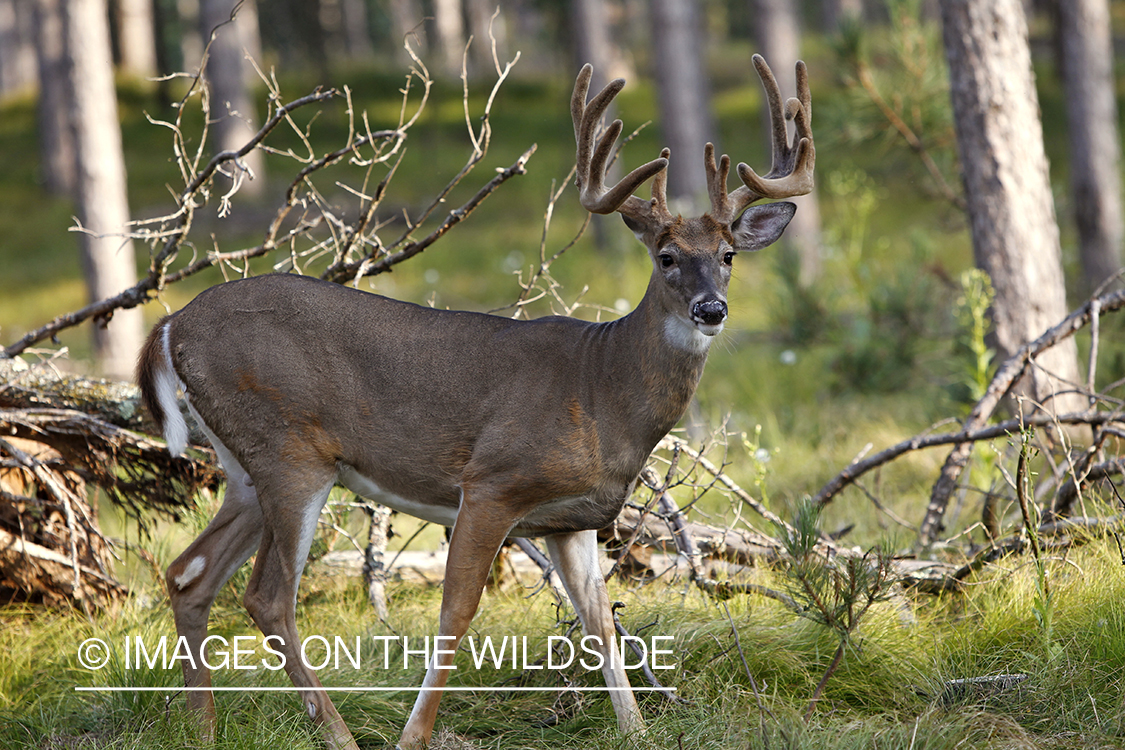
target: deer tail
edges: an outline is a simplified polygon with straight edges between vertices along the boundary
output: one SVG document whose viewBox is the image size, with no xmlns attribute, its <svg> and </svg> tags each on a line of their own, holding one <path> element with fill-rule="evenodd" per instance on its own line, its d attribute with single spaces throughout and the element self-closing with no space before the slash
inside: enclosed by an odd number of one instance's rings
<svg viewBox="0 0 1125 750">
<path fill-rule="evenodd" d="M 148 410 L 165 438 L 169 452 L 174 456 L 179 456 L 185 450 L 188 439 L 188 427 L 180 409 L 178 393 L 183 386 L 173 367 L 168 341 L 170 317 L 165 317 L 152 330 L 141 351 L 136 370 L 137 381 L 140 387 L 142 403 Z"/>
</svg>

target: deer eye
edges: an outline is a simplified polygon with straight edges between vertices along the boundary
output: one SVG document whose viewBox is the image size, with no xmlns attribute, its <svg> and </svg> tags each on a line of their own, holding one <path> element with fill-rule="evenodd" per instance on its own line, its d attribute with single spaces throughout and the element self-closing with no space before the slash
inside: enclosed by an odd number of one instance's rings
<svg viewBox="0 0 1125 750">
<path fill-rule="evenodd" d="M 667 253 L 661 253 L 658 257 L 660 263 L 662 268 L 671 268 L 675 263 L 675 258 L 671 254 Z"/>
<path fill-rule="evenodd" d="M 735 255 L 734 251 L 727 251 L 723 256 L 722 263 L 727 266 L 732 266 Z"/>
</svg>

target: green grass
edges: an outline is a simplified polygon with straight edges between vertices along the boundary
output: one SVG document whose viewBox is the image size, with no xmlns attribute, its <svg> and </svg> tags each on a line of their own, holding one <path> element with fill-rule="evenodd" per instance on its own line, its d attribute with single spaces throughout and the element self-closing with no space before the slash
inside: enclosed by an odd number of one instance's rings
<svg viewBox="0 0 1125 750">
<path fill-rule="evenodd" d="M 741 596 L 719 606 L 682 581 L 630 590 L 614 583 L 610 596 L 626 603 L 621 620 L 633 632 L 671 637 L 674 668 L 660 675 L 687 702 L 674 707 L 648 695 L 641 700 L 650 732 L 635 747 L 759 748 L 768 734 L 771 748 L 1125 748 L 1125 620 L 1120 603 L 1125 573 L 1112 542 L 1096 540 L 1048 564 L 1057 593 L 1056 652 L 1052 657 L 1041 648 L 1033 613 L 1034 572 L 1019 560 L 1001 565 L 962 594 L 936 599 L 899 594 L 872 610 L 808 724 L 800 717 L 836 646 L 824 630 L 767 599 Z M 1 615 L 0 747 L 194 747 L 193 730 L 180 694 L 75 692 L 80 685 L 178 686 L 179 669 L 124 668 L 121 645 L 126 637 L 152 642 L 175 634 L 166 600 L 154 592 L 149 600 L 133 599 L 89 621 L 83 615 L 7 607 Z M 612 709 L 603 695 L 452 693 L 444 697 L 437 725 L 484 748 L 621 748 Z M 440 591 L 407 584 L 392 584 L 390 620 L 380 624 L 371 614 L 360 583 L 319 572 L 312 567 L 297 614 L 302 635 L 361 637 L 384 635 L 419 637 L 434 632 Z M 219 748 L 245 748 L 284 743 L 288 747 L 321 747 L 292 693 L 218 693 Z M 532 660 L 545 654 L 546 636 L 561 633 L 551 595 L 517 588 L 486 593 L 471 632 L 476 638 L 527 637 Z M 404 693 L 337 693 L 336 704 L 362 747 L 381 747 L 397 738 L 415 695 Z M 390 671 L 383 668 L 381 652 L 365 652 L 360 669 L 327 667 L 318 674 L 327 686 L 412 686 L 421 681 L 421 659 L 402 670 L 393 646 Z M 450 685 L 560 685 L 560 672 L 491 667 L 476 670 L 467 651 L 458 656 Z M 1022 672 L 1028 681 L 1009 692 L 952 699 L 943 696 L 946 680 Z M 211 632 L 229 639 L 256 633 L 244 612 L 230 605 L 228 589 L 212 614 Z M 216 686 L 285 686 L 283 672 L 223 670 L 215 672 Z M 77 661 L 77 644 L 94 636 L 112 644 L 116 658 L 101 671 L 85 670 Z M 572 668 L 561 673 L 578 685 L 601 685 L 600 674 Z M 778 576 L 759 570 L 753 579 L 779 589 L 786 585 Z M 760 713 L 746 668 L 755 679 L 765 714 Z M 556 700 L 567 706 L 550 726 Z"/>
</svg>

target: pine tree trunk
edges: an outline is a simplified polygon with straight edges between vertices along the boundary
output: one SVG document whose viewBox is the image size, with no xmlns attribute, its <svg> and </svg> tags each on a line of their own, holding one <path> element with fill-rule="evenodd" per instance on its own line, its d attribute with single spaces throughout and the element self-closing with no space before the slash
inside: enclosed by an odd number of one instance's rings
<svg viewBox="0 0 1125 750">
<path fill-rule="evenodd" d="M 863 14 L 863 0 L 823 0 L 824 11 L 823 15 L 825 28 L 829 32 L 836 32 L 843 23 L 862 20 Z"/>
<path fill-rule="evenodd" d="M 71 196 L 75 188 L 76 172 L 73 132 L 70 126 L 68 96 L 67 71 L 60 0 L 36 0 L 34 6 L 36 48 L 38 68 L 39 96 L 37 103 L 38 138 L 44 186 L 48 193 L 58 196 Z"/>
<path fill-rule="evenodd" d="M 348 57 L 353 60 L 370 60 L 374 55 L 374 49 L 369 30 L 368 15 L 365 0 L 341 0 L 340 6 L 342 15 L 343 31 Z"/>
<path fill-rule="evenodd" d="M 36 59 L 34 47 L 33 19 L 32 10 L 27 0 L 0 0 L 0 94 L 30 89 L 36 81 Z"/>
<path fill-rule="evenodd" d="M 800 56 L 800 32 L 794 0 L 750 0 L 749 5 L 758 49 L 773 71 L 784 97 L 796 96 L 796 82 L 795 65 Z M 821 262 L 821 224 L 818 198 L 815 190 L 810 194 L 789 199 L 799 207 L 782 240 L 782 245 L 787 251 L 795 253 L 798 267 L 798 283 L 805 288 L 809 286 L 820 276 Z M 769 132 L 769 104 L 763 99 L 763 121 L 766 128 L 765 132 Z"/>
<path fill-rule="evenodd" d="M 140 77 L 152 77 L 157 73 L 155 31 L 153 9 L 153 0 L 116 0 L 116 24 L 120 54 L 120 67 L 123 72 Z"/>
<path fill-rule="evenodd" d="M 388 7 L 392 29 L 393 41 L 396 52 L 396 58 L 403 64 L 412 64 L 409 55 L 404 51 L 407 43 L 418 56 L 423 56 L 428 49 L 426 32 L 419 0 L 389 0 Z"/>
<path fill-rule="evenodd" d="M 245 36 L 247 31 L 256 32 L 256 28 L 237 21 L 227 24 L 237 0 L 201 0 L 199 11 L 200 29 L 205 43 L 214 35 L 210 48 L 205 74 L 210 88 L 210 110 L 212 146 L 213 152 L 239 149 L 255 134 L 260 122 L 247 82 L 252 67 L 245 58 L 246 52 L 261 47 L 256 34 L 251 33 L 251 39 Z M 260 195 L 265 186 L 265 162 L 261 151 L 255 150 L 242 159 L 253 179 L 244 179 L 240 188 L 241 193 L 250 197 Z M 238 14 L 253 12 L 251 4 L 244 3 Z M 230 182 L 224 180 L 226 184 L 219 186 L 224 193 L 230 188 Z"/>
<path fill-rule="evenodd" d="M 709 141 L 714 142 L 717 134 L 711 109 L 710 87 L 703 57 L 705 46 L 702 40 L 701 16 L 696 0 L 652 0 L 650 8 L 654 70 L 657 86 L 663 141 L 671 151 L 672 156 L 668 170 L 668 195 L 671 200 L 694 204 L 705 196 L 706 186 L 702 160 L 704 144 Z M 688 212 L 694 212 L 696 207 L 692 205 Z"/>
<path fill-rule="evenodd" d="M 103 299 L 135 284 L 137 280 L 133 244 L 121 236 L 129 219 L 124 160 L 114 85 L 106 0 L 64 0 L 62 16 L 66 39 L 70 103 L 77 165 L 76 204 L 78 219 L 86 231 L 79 235 L 88 294 L 91 301 Z M 129 379 L 142 341 L 142 314 L 140 308 L 117 311 L 107 325 L 94 325 L 94 351 L 103 374 L 120 379 Z"/>
<path fill-rule="evenodd" d="M 976 264 L 990 275 L 996 294 L 992 312 L 996 344 L 1001 361 L 1068 315 L 1059 238 L 1051 191 L 1023 8 L 1019 0 L 942 0 L 943 38 L 950 70 L 952 100 Z M 1041 355 L 1028 383 L 1023 383 L 1023 392 L 1057 412 L 1083 410 L 1086 400 L 1073 394 L 1051 399 L 1052 394 L 1072 388 L 1079 381 L 1076 348 L 1072 338 Z"/>
<path fill-rule="evenodd" d="M 461 0 L 433 0 L 434 26 L 441 56 L 441 70 L 447 76 L 453 78 L 460 77 L 464 52 L 465 39 Z"/>
<path fill-rule="evenodd" d="M 575 61 L 575 70 L 588 63 L 593 67 L 594 76 L 591 82 L 590 91 L 595 92 L 600 91 L 613 76 L 611 72 L 613 53 L 608 15 L 605 6 L 605 0 L 573 0 L 571 7 L 573 50 Z M 611 122 L 614 116 L 607 111 L 606 121 Z"/>
<path fill-rule="evenodd" d="M 1058 4 L 1062 55 L 1062 70 L 1066 95 L 1070 151 L 1071 195 L 1079 237 L 1079 247 L 1085 291 L 1091 292 L 1122 267 L 1122 242 L 1125 236 L 1122 213 L 1122 191 L 1120 171 L 1120 149 L 1109 4 L 1107 0 L 1064 0 Z"/>
<path fill-rule="evenodd" d="M 498 6 L 495 0 L 466 0 L 465 4 L 473 41 L 470 51 L 473 62 L 473 74 L 479 76 L 493 75 L 492 42 L 495 38 L 497 54 L 502 63 L 507 59 L 507 24 L 503 6 L 499 6 L 502 11 L 493 18 Z"/>
</svg>

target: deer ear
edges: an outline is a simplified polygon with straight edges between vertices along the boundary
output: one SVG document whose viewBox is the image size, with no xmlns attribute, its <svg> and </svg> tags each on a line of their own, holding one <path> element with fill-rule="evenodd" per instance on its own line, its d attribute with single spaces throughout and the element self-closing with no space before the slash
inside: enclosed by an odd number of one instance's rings
<svg viewBox="0 0 1125 750">
<path fill-rule="evenodd" d="M 637 238 L 643 242 L 644 228 L 645 230 L 643 223 L 622 213 L 622 218 L 627 227 L 632 231 Z"/>
<path fill-rule="evenodd" d="M 735 240 L 735 249 L 739 251 L 755 251 L 771 245 L 780 237 L 796 211 L 796 204 L 789 202 L 776 202 L 748 208 L 730 227 Z"/>
</svg>

